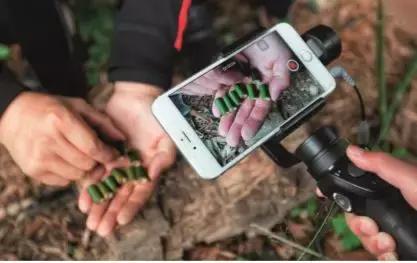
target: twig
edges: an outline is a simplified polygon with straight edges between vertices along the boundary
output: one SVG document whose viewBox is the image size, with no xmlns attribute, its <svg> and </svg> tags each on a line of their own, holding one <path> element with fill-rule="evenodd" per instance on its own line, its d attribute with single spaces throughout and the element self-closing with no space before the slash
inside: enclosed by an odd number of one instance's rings
<svg viewBox="0 0 417 263">
<path fill-rule="evenodd" d="M 380 120 L 381 124 L 385 123 L 386 121 L 385 115 L 387 111 L 387 89 L 386 85 L 385 64 L 385 56 L 384 52 L 385 50 L 384 33 L 385 29 L 384 12 L 384 5 L 382 0 L 378 0 L 377 12 L 376 31 L 376 43 L 377 47 L 376 50 L 375 69 L 376 67 L 377 84 L 379 95 L 379 112 Z"/>
<path fill-rule="evenodd" d="M 385 140 L 388 134 L 391 125 L 397 111 L 402 101 L 404 96 L 407 92 L 414 77 L 417 72 L 417 54 L 415 54 L 407 68 L 406 72 L 403 78 L 397 85 L 394 90 L 393 100 L 387 112 L 379 134 L 376 146 L 377 146 Z"/>
<path fill-rule="evenodd" d="M 317 230 L 315 234 L 309 243 L 306 248 L 309 249 L 310 249 L 313 244 L 314 244 L 321 234 L 325 226 L 326 226 L 330 217 L 335 213 L 333 212 L 338 210 L 335 202 L 332 202 L 328 212 L 325 217 L 321 224 Z M 303 260 L 304 257 L 306 253 L 303 251 L 301 255 L 299 256 L 297 260 L 299 261 Z"/>
<path fill-rule="evenodd" d="M 323 260 L 327 260 L 328 258 L 321 254 L 311 249 L 307 248 L 283 237 L 279 235 L 275 234 L 267 229 L 260 226 L 256 224 L 253 223 L 249 226 L 259 231 L 259 233 L 264 235 L 270 238 L 290 246 L 301 251 L 306 254 L 308 254 Z"/>
</svg>

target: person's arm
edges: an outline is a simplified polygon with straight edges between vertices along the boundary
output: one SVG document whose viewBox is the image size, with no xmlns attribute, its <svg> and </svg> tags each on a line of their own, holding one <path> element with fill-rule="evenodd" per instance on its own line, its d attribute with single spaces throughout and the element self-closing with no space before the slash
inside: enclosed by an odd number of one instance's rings
<svg viewBox="0 0 417 263">
<path fill-rule="evenodd" d="M 171 85 L 173 61 L 176 51 L 181 50 L 183 33 L 185 29 L 191 0 L 125 0 L 118 15 L 115 28 L 114 42 L 109 71 L 109 79 L 115 83 L 114 92 L 106 106 L 106 112 L 126 135 L 130 146 L 138 150 L 144 165 L 147 168 L 152 181 L 148 183 L 123 186 L 112 201 L 102 204 L 93 204 L 86 190 L 87 186 L 106 175 L 106 171 L 102 170 L 92 174 L 89 181 L 85 183 L 79 199 L 79 206 L 81 211 L 88 214 L 87 227 L 103 236 L 109 235 L 117 224 L 122 225 L 129 223 L 144 205 L 153 192 L 160 174 L 174 162 L 176 151 L 173 143 L 153 116 L 151 110 L 151 106 L 156 97 Z"/>
<path fill-rule="evenodd" d="M 191 0 L 154 0 L 150 1 L 146 0 L 125 0 L 116 19 L 114 41 L 109 72 L 109 77 L 111 81 L 124 81 L 139 82 L 154 85 L 166 89 L 170 86 L 171 80 L 173 62 L 175 51 L 181 49 L 183 36 L 185 29 Z"/>
<path fill-rule="evenodd" d="M 28 90 L 16 80 L 13 74 L 7 67 L 0 65 L 0 95 L 1 93 L 0 100 L 0 119 L 2 115 L 2 114 L 13 100 L 22 92 Z"/>
</svg>

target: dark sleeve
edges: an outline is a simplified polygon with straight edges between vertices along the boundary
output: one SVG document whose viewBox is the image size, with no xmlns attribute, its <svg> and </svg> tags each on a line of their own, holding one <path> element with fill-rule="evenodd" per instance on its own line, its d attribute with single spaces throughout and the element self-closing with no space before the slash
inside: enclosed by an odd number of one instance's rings
<svg viewBox="0 0 417 263">
<path fill-rule="evenodd" d="M 109 71 L 109 77 L 111 81 L 127 81 L 140 82 L 160 86 L 158 87 L 168 88 L 171 82 L 173 62 L 176 51 L 181 48 L 182 35 L 185 28 L 189 7 L 192 0 L 125 0 L 116 19 L 114 39 Z"/>
<path fill-rule="evenodd" d="M 23 91 L 27 91 L 27 89 L 16 80 L 13 74 L 7 67 L 2 67 L 0 64 L 0 94 L 1 92 L 0 101 L 0 116 L 1 116 L 11 102 Z"/>
</svg>

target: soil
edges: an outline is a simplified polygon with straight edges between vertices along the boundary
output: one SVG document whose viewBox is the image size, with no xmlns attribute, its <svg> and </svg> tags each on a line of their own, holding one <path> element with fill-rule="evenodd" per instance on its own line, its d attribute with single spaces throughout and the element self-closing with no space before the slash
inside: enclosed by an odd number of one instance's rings
<svg viewBox="0 0 417 263">
<path fill-rule="evenodd" d="M 200 180 L 184 160 L 179 159 L 174 168 L 166 174 L 152 200 L 130 225 L 119 228 L 111 238 L 103 239 L 85 229 L 85 217 L 76 208 L 77 192 L 71 189 L 65 190 L 40 186 L 22 174 L 4 148 L 0 148 L 0 260 L 35 259 L 39 260 L 96 259 L 203 259 L 274 259 L 296 259 L 298 254 L 294 248 L 274 241 L 254 231 L 249 224 L 254 223 L 305 246 L 320 221 L 322 213 L 311 216 L 303 211 L 296 222 L 288 213 L 314 195 L 314 183 L 303 167 L 295 167 L 288 170 L 280 169 L 261 152 L 257 151 L 216 181 Z M 344 65 L 356 79 L 364 96 L 367 115 L 374 129 L 378 127 L 377 91 L 375 77 L 375 0 L 363 0 L 316 1 L 320 4 L 312 9 L 308 1 L 298 0 L 292 10 L 290 19 L 301 33 L 321 22 L 336 28 L 342 39 L 344 47 L 341 58 L 335 63 Z M 394 85 L 403 75 L 407 62 L 416 50 L 417 37 L 414 24 L 401 27 L 399 20 L 414 21 L 416 16 L 406 14 L 415 9 L 390 0 L 387 8 L 396 7 L 388 10 L 391 15 L 387 17 L 385 40 L 388 84 L 391 92 Z M 286 140 L 288 148 L 294 148 L 305 138 L 310 131 L 324 124 L 331 124 L 339 128 L 341 135 L 355 141 L 357 130 L 359 111 L 354 91 L 342 85 L 330 96 L 326 107 L 323 111 Z M 264 14 L 255 0 L 241 1 L 236 0 L 220 1 L 210 0 L 216 7 L 215 30 L 227 44 L 255 28 L 258 14 Z M 415 79 L 396 117 L 390 137 L 393 147 L 407 147 L 411 154 L 417 154 L 417 80 Z M 331 232 L 313 247 L 331 259 L 345 260 L 368 259 L 373 258 L 362 249 L 350 252 L 343 249 L 339 238 Z M 325 212 L 328 206 L 326 202 L 318 201 L 320 211 Z M 263 24 L 272 23 L 270 19 L 262 17 Z M 415 0 L 403 0 L 410 5 L 415 5 Z M 99 89 L 99 94 L 109 94 Z"/>
</svg>

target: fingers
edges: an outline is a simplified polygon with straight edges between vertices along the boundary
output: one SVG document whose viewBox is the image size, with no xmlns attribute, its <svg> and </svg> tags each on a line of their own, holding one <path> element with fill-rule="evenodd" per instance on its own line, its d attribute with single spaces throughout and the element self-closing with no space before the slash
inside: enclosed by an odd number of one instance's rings
<svg viewBox="0 0 417 263">
<path fill-rule="evenodd" d="M 41 176 L 37 178 L 41 183 L 52 186 L 60 186 L 65 187 L 63 186 L 68 186 L 70 182 L 70 180 L 64 178 L 56 175 L 52 173 L 46 173 Z"/>
<path fill-rule="evenodd" d="M 353 214 L 346 214 L 346 221 L 348 225 L 354 234 L 360 237 L 363 236 L 370 236 L 375 235 L 377 234 L 379 230 L 377 224 L 371 219 L 367 217 L 359 216 L 357 216 Z"/>
<path fill-rule="evenodd" d="M 106 171 L 103 166 L 97 166 L 99 167 L 95 168 L 92 172 L 91 171 L 83 182 L 82 180 L 81 191 L 78 201 L 78 206 L 81 212 L 86 213 L 90 210 L 92 203 L 93 203 L 91 198 L 88 193 L 87 189 L 90 185 L 99 181 L 104 175 Z"/>
<path fill-rule="evenodd" d="M 359 216 L 352 214 L 346 214 L 346 220 L 349 227 L 352 231 L 361 241 L 364 247 L 371 253 L 377 257 L 381 257 L 385 254 L 395 252 L 395 242 L 393 238 L 388 234 L 383 232 L 379 232 L 377 224 L 371 219 L 367 217 Z"/>
<path fill-rule="evenodd" d="M 149 174 L 152 180 L 154 180 L 154 174 L 159 173 L 164 171 L 174 164 L 174 163 L 176 159 L 176 148 L 174 143 L 173 143 L 169 137 L 163 137 L 165 138 L 161 139 L 158 145 L 158 152 L 155 157 L 153 157 L 149 165 L 148 164 L 149 170 Z M 153 167 L 156 166 L 156 168 Z M 156 169 L 155 171 L 153 170 Z M 156 175 L 155 178 L 156 180 Z"/>
<path fill-rule="evenodd" d="M 210 78 L 210 75 L 213 75 L 213 71 L 211 71 L 205 75 L 198 78 L 195 82 L 197 84 L 203 88 L 203 90 L 206 90 L 206 92 L 210 92 L 212 93 L 222 88 L 223 87 L 222 83 L 221 83 Z"/>
<path fill-rule="evenodd" d="M 204 88 L 204 87 L 194 82 L 187 84 L 182 90 L 181 88 L 181 93 L 183 94 L 199 96 L 211 95 L 215 92 L 213 90 Z"/>
<path fill-rule="evenodd" d="M 321 198 L 322 198 L 326 197 L 324 195 L 319 188 L 316 188 L 316 195 Z"/>
<path fill-rule="evenodd" d="M 213 101 L 212 107 L 212 111 L 213 115 L 217 118 L 221 117 L 221 114 L 217 107 L 216 107 L 214 102 L 216 98 L 222 97 L 226 94 L 226 90 L 222 89 L 220 90 L 218 90 L 215 95 Z"/>
<path fill-rule="evenodd" d="M 120 225 L 124 225 L 132 221 L 135 216 L 138 212 L 144 205 L 151 195 L 153 191 L 154 187 L 154 182 L 144 184 L 135 184 L 134 189 L 128 200 L 121 209 L 117 217 L 117 221 Z"/>
<path fill-rule="evenodd" d="M 133 184 L 126 184 L 119 190 L 114 198 L 111 202 L 98 225 L 97 229 L 97 233 L 101 236 L 105 236 L 109 235 L 117 224 L 117 216 L 119 212 L 122 208 L 127 202 L 133 190 L 134 186 Z"/>
<path fill-rule="evenodd" d="M 59 128 L 64 137 L 80 151 L 92 159 L 101 163 L 105 163 L 113 160 L 117 156 L 117 152 L 110 147 L 104 144 L 97 136 L 97 135 L 81 118 L 74 115 L 70 115 L 67 119 Z"/>
<path fill-rule="evenodd" d="M 272 76 L 269 85 L 270 94 L 273 101 L 276 101 L 283 90 L 288 87 L 290 82 L 289 75 L 286 65 L 287 60 L 277 60 L 273 65 Z"/>
<path fill-rule="evenodd" d="M 378 260 L 383 261 L 397 261 L 398 259 L 398 255 L 394 252 L 390 252 L 386 253 L 380 256 L 378 256 Z"/>
<path fill-rule="evenodd" d="M 86 224 L 89 230 L 90 229 L 92 231 L 96 231 L 98 226 L 101 221 L 101 219 L 106 211 L 109 204 L 109 201 L 104 202 L 106 203 L 96 204 L 92 204 L 87 220 Z"/>
<path fill-rule="evenodd" d="M 232 124 L 227 134 L 226 138 L 227 142 L 230 146 L 234 147 L 238 146 L 241 140 L 242 134 L 241 136 L 242 128 L 243 126 L 249 117 L 254 108 L 255 102 L 252 100 L 248 99 L 243 102 L 241 106 L 237 112 Z"/>
<path fill-rule="evenodd" d="M 48 172 L 59 176 L 65 179 L 74 181 L 80 179 L 84 174 L 85 176 L 85 171 L 82 170 L 75 167 L 67 162 L 59 156 L 55 155 L 49 158 L 48 161 Z"/>
<path fill-rule="evenodd" d="M 242 137 L 245 141 L 251 139 L 258 131 L 262 125 L 268 114 L 270 110 L 271 106 L 271 101 L 257 99 L 248 119 L 246 120 L 244 125 L 242 129 Z"/>
<path fill-rule="evenodd" d="M 384 153 L 376 152 L 368 152 L 356 146 L 349 146 L 347 153 L 350 159 L 361 169 L 375 173 L 384 180 L 401 190 L 402 193 L 407 201 L 417 210 L 417 194 L 414 189 L 417 189 L 417 167 L 390 156 Z"/>
<path fill-rule="evenodd" d="M 221 118 L 219 124 L 218 130 L 218 134 L 223 137 L 226 137 L 229 131 L 235 117 L 236 113 L 237 112 L 231 112 L 233 113 L 229 113 Z"/>
<path fill-rule="evenodd" d="M 83 153 L 81 152 L 70 143 L 69 143 L 61 134 L 57 140 L 56 139 L 57 146 L 54 152 L 68 163 L 76 168 L 77 168 L 84 171 L 88 171 L 92 169 L 96 164 L 95 160 L 94 160 Z"/>
<path fill-rule="evenodd" d="M 77 104 L 77 111 L 92 125 L 97 127 L 104 132 L 113 139 L 118 140 L 125 140 L 126 138 L 124 134 L 117 128 L 108 116 L 98 111 L 90 105 L 84 101 Z"/>
</svg>

